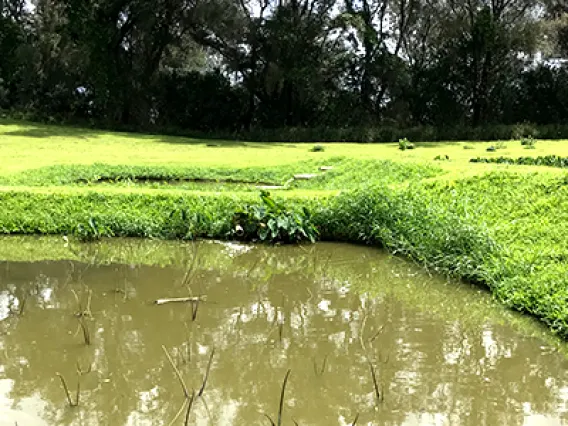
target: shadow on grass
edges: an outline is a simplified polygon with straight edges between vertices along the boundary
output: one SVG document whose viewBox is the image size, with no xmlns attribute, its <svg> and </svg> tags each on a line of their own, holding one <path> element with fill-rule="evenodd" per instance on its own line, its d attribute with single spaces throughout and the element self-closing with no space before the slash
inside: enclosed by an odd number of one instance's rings
<svg viewBox="0 0 568 426">
<path fill-rule="evenodd" d="M 418 142 L 414 143 L 417 148 L 438 148 L 442 147 L 455 146 L 463 144 L 465 142 L 448 141 L 450 142 L 432 142 L 425 141 L 421 142 Z M 466 142 L 469 143 L 479 143 L 483 141 L 476 141 L 474 142 Z"/>
<path fill-rule="evenodd" d="M 205 145 L 212 148 L 242 147 L 266 149 L 278 146 L 283 146 L 292 145 L 292 143 L 264 142 L 252 142 L 222 138 L 197 131 L 193 137 L 189 131 L 187 136 L 177 136 L 152 133 L 142 133 L 112 130 L 98 129 L 92 129 L 71 125 L 52 125 L 4 119 L 0 121 L 0 125 L 16 125 L 22 128 L 17 130 L 2 132 L 0 133 L 6 136 L 10 136 L 32 138 L 53 138 L 62 137 L 71 138 L 75 137 L 80 139 L 95 138 L 106 136 L 115 136 L 123 138 L 130 138 L 138 140 L 150 140 L 160 143 L 192 145 Z"/>
</svg>

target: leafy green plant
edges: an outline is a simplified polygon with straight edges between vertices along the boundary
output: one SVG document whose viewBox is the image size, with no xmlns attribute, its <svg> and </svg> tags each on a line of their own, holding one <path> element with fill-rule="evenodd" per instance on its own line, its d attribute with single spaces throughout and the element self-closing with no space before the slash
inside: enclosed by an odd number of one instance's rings
<svg viewBox="0 0 568 426">
<path fill-rule="evenodd" d="M 320 145 L 314 145 L 310 150 L 310 152 L 321 152 L 325 151 L 325 150 L 324 146 Z"/>
<path fill-rule="evenodd" d="M 103 236 L 112 236 L 112 232 L 107 228 L 99 225 L 95 217 L 90 217 L 86 223 L 80 223 L 76 226 L 74 230 L 74 234 L 80 241 L 85 242 L 95 241 L 99 240 Z"/>
<path fill-rule="evenodd" d="M 413 143 L 409 142 L 410 141 L 406 138 L 402 138 L 404 139 L 400 139 L 398 143 L 399 149 L 404 151 L 405 150 L 414 149 L 415 147 Z"/>
<path fill-rule="evenodd" d="M 258 241 L 277 243 L 295 243 L 307 240 L 315 242 L 318 236 L 318 230 L 312 222 L 310 213 L 305 207 L 300 211 L 294 211 L 287 208 L 282 203 L 278 203 L 271 197 L 269 192 L 265 191 L 261 191 L 261 196 L 262 204 L 249 204 L 234 214 L 232 236 L 243 240 L 250 241 L 260 240 Z"/>
</svg>

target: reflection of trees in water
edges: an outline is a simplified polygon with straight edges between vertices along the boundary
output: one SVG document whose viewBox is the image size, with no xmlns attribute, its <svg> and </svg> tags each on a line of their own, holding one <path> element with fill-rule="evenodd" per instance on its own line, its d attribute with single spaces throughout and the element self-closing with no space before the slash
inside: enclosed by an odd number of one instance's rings
<svg viewBox="0 0 568 426">
<path fill-rule="evenodd" d="M 372 421 L 387 425 L 401 425 L 409 415 L 440 414 L 454 422 L 467 425 L 523 423 L 523 403 L 530 402 L 533 412 L 556 413 L 560 390 L 567 380 L 562 374 L 566 363 L 560 355 L 541 349 L 542 341 L 512 332 L 510 328 L 479 319 L 464 320 L 465 311 L 482 318 L 485 307 L 475 301 L 478 296 L 455 293 L 455 300 L 443 299 L 453 293 L 435 285 L 422 285 L 425 276 L 409 277 L 408 265 L 381 257 L 374 251 L 359 247 L 320 245 L 307 248 L 257 248 L 247 253 L 229 255 L 210 243 L 203 251 L 192 285 L 209 298 L 201 307 L 196 321 L 192 322 L 190 305 L 151 306 L 151 300 L 187 294 L 179 284 L 183 271 L 168 268 L 120 265 L 92 266 L 71 262 L 11 263 L 0 269 L 0 291 L 31 295 L 24 316 L 5 319 L 7 333 L 0 337 L 7 356 L 4 375 L 16 381 L 9 397 L 17 402 L 34 394 L 48 403 L 44 415 L 50 424 L 159 424 L 167 424 L 184 401 L 179 385 L 161 349 L 162 343 L 170 350 L 189 387 L 199 389 L 211 349 L 217 350 L 205 396 L 214 424 L 263 424 L 262 413 L 276 414 L 281 383 L 287 368 L 292 368 L 284 412 L 302 424 L 337 424 L 339 416 L 351 421 L 359 411 L 361 424 Z M 76 301 L 70 289 L 91 288 L 93 345 L 85 348 L 77 332 Z M 76 360 L 83 365 L 93 362 L 94 371 L 83 378 L 81 407 L 69 409 L 55 372 L 62 372 L 74 388 Z M 376 410 L 368 361 L 372 361 L 385 392 L 385 400 Z M 344 290 L 367 285 L 383 288 L 374 297 Z M 204 403 L 196 401 L 193 415 L 207 419 Z M 326 357 L 324 374 L 315 374 L 314 362 L 320 367 Z M 420 300 L 420 309 L 399 300 Z M 215 258 L 224 267 L 215 269 Z"/>
</svg>

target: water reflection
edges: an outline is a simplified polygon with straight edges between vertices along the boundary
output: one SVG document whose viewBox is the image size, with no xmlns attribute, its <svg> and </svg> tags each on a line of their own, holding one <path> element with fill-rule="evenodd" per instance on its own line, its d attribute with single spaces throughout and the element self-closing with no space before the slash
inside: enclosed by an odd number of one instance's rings
<svg viewBox="0 0 568 426">
<path fill-rule="evenodd" d="M 200 389 L 211 352 L 216 350 L 204 397 L 197 399 L 191 412 L 191 425 L 268 425 L 265 413 L 276 418 L 281 384 L 287 369 L 293 370 L 286 391 L 285 424 L 314 425 L 349 425 L 359 413 L 359 425 L 553 425 L 566 423 L 568 390 L 567 362 L 556 346 L 538 337 L 538 328 L 519 324 L 513 315 L 495 307 L 481 291 L 426 275 L 406 263 L 371 249 L 345 245 L 321 244 L 311 247 L 254 247 L 205 243 L 195 246 L 170 246 L 168 266 L 130 264 L 122 252 L 121 263 L 103 261 L 110 247 L 84 246 L 89 261 L 0 262 L 0 393 L 0 425 L 7 424 L 116 425 L 168 425 L 185 402 L 182 389 L 160 346 L 165 345 L 190 389 Z M 193 322 L 191 304 L 153 305 L 157 298 L 186 296 L 183 265 L 196 265 L 191 281 L 192 294 L 208 295 Z M 80 407 L 69 408 L 56 371 L 65 376 L 74 397 L 78 366 L 92 365 L 92 372 L 81 377 Z M 114 249 L 151 253 L 158 249 L 150 242 L 112 242 Z M 83 316 L 93 341 L 86 347 L 77 314 L 84 313 L 88 304 L 90 315 Z M 369 363 L 375 367 L 384 401 L 377 404 Z"/>
</svg>

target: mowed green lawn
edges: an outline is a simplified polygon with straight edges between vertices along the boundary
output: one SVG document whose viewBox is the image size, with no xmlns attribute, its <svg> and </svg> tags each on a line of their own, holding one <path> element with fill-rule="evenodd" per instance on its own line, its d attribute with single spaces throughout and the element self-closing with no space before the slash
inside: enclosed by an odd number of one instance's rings
<svg viewBox="0 0 568 426">
<path fill-rule="evenodd" d="M 539 141 L 533 150 L 524 149 L 518 141 L 506 141 L 505 148 L 489 153 L 485 148 L 496 144 L 487 142 L 449 143 L 416 142 L 416 149 L 404 151 L 398 150 L 398 144 L 390 143 L 384 144 L 329 143 L 320 145 L 324 147 L 324 152 L 309 152 L 313 144 L 262 143 L 204 140 L 166 136 L 108 132 L 77 128 L 27 123 L 0 121 L 0 175 L 8 175 L 27 170 L 56 165 L 87 165 L 97 163 L 113 165 L 157 165 L 242 168 L 263 166 L 267 167 L 287 165 L 306 160 L 314 160 L 326 165 L 326 159 L 340 157 L 371 160 L 390 160 L 402 162 L 431 163 L 444 170 L 447 178 L 483 173 L 491 170 L 509 168 L 503 165 L 471 164 L 468 159 L 479 156 L 493 157 L 502 156 L 535 156 L 552 154 L 568 156 L 568 144 L 561 141 Z M 433 161 L 437 155 L 448 155 L 451 161 Z M 534 168 L 515 166 L 516 171 L 528 171 Z M 539 167 L 540 171 L 558 172 L 558 170 Z"/>
<path fill-rule="evenodd" d="M 245 203 L 259 203 L 257 185 L 286 183 L 296 173 L 317 173 L 319 177 L 308 181 L 295 181 L 272 194 L 292 208 L 308 207 L 323 239 L 381 245 L 409 257 L 435 271 L 485 284 L 501 302 L 512 308 L 533 315 L 563 337 L 568 339 L 568 172 L 563 168 L 470 163 L 472 157 L 568 156 L 568 143 L 561 141 L 537 141 L 535 149 L 525 149 L 519 141 L 504 141 L 496 153 L 485 150 L 496 142 L 434 143 L 415 141 L 415 150 L 400 151 L 397 144 L 322 144 L 324 152 L 311 152 L 314 144 L 258 143 L 219 141 L 98 131 L 67 127 L 0 121 L 0 234 L 71 234 L 95 220 L 103 235 L 169 238 L 195 237 L 230 238 L 234 215 Z M 320 166 L 333 166 L 332 170 L 320 172 Z M 447 156 L 450 160 L 436 161 L 435 156 Z"/>
</svg>

